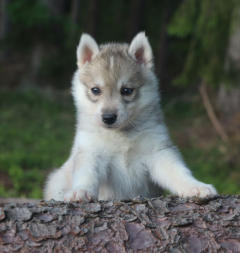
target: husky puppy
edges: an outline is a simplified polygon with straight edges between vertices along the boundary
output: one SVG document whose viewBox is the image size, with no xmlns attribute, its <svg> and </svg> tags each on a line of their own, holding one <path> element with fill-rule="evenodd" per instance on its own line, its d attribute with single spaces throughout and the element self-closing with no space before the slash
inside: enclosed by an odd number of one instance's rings
<svg viewBox="0 0 240 253">
<path fill-rule="evenodd" d="M 77 51 L 77 70 L 74 75 L 72 83 L 72 92 L 77 110 L 77 120 L 76 133 L 70 156 L 63 166 L 52 173 L 48 178 L 44 193 L 45 200 L 53 199 L 63 201 L 83 201 L 92 197 L 100 200 L 119 199 L 128 199 L 141 195 L 145 197 L 153 197 L 159 194 L 158 188 L 164 188 L 177 195 L 184 197 L 196 196 L 202 198 L 216 194 L 215 188 L 211 185 L 203 183 L 194 178 L 181 157 L 177 149 L 170 140 L 164 121 L 160 104 L 159 85 L 153 70 L 153 56 L 151 47 L 145 33 L 141 32 L 128 44 L 111 43 L 98 46 L 95 40 L 90 35 L 82 34 Z"/>
</svg>

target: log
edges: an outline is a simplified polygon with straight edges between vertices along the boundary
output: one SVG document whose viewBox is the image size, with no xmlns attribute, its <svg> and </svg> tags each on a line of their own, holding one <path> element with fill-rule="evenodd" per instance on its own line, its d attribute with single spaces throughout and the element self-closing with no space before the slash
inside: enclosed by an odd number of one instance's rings
<svg viewBox="0 0 240 253">
<path fill-rule="evenodd" d="M 219 196 L 209 199 L 184 199 L 172 196 L 151 199 L 139 198 L 127 201 L 94 201 L 83 203 L 75 202 L 67 203 L 52 201 L 46 202 L 42 201 L 25 203 L 17 202 L 6 203 L 0 202 L 0 252 L 42 252 L 112 252 L 195 252 L 240 252 L 240 195 L 236 196 Z"/>
</svg>

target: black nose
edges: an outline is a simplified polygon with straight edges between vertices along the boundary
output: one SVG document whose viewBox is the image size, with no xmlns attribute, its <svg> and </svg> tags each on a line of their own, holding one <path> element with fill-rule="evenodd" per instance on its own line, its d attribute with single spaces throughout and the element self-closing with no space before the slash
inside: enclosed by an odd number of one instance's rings
<svg viewBox="0 0 240 253">
<path fill-rule="evenodd" d="M 115 123 L 116 119 L 117 119 L 117 115 L 116 114 L 106 113 L 102 115 L 102 120 L 105 124 L 109 125 L 113 125 L 111 124 Z"/>
</svg>

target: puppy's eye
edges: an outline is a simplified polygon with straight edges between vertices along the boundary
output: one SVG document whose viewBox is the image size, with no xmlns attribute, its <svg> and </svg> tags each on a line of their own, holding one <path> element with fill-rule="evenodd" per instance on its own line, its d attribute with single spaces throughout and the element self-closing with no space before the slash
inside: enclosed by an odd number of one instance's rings
<svg viewBox="0 0 240 253">
<path fill-rule="evenodd" d="M 91 87 L 91 92 L 95 95 L 100 95 L 101 93 L 101 89 L 97 87 L 93 87 L 92 89 Z"/>
<path fill-rule="evenodd" d="M 129 96 L 133 93 L 134 89 L 132 88 L 122 87 L 120 91 L 121 95 L 124 96 Z"/>
</svg>

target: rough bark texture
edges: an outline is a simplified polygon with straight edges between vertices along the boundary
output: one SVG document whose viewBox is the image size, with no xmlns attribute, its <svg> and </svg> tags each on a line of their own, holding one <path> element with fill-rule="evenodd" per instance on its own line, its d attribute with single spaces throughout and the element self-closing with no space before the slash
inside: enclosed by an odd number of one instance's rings
<svg viewBox="0 0 240 253">
<path fill-rule="evenodd" d="M 139 198 L 129 201 L 114 202 L 110 201 L 106 202 L 72 203 L 67 204 L 60 202 L 18 203 L 0 203 L 0 252 L 78 252 L 195 252 L 240 252 L 240 196 L 220 196 L 213 199 L 205 200 L 199 200 L 195 199 L 187 200 L 175 197 L 162 197 L 152 200 Z"/>
</svg>

